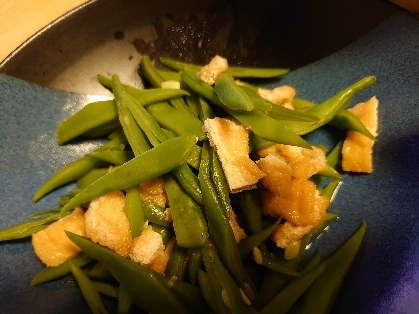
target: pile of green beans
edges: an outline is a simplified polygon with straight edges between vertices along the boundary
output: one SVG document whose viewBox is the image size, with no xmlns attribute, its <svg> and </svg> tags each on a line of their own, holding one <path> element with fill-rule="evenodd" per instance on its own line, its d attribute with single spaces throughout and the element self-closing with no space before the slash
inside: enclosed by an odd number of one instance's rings
<svg viewBox="0 0 419 314">
<path fill-rule="evenodd" d="M 338 216 L 328 212 L 324 221 L 314 230 L 295 245 L 284 250 L 277 247 L 269 239 L 282 220 L 262 215 L 260 188 L 231 195 L 220 162 L 202 127 L 205 120 L 220 116 L 233 116 L 250 130 L 251 157 L 259 149 L 277 143 L 292 145 L 310 149 L 311 145 L 301 136 L 328 124 L 343 129 L 357 131 L 370 138 L 374 138 L 365 128 L 358 118 L 346 110 L 352 97 L 375 82 L 375 76 L 365 77 L 319 104 L 298 98 L 293 99 L 294 111 L 273 104 L 257 95 L 257 87 L 246 82 L 236 83 L 237 78 L 270 78 L 286 74 L 288 69 L 272 69 L 233 67 L 219 75 L 214 86 L 200 81 L 195 74 L 203 66 L 190 64 L 167 58 L 161 58 L 160 63 L 173 71 L 157 69 L 146 54 L 140 63 L 140 75 L 151 88 L 140 90 L 121 83 L 117 75 L 108 78 L 99 74 L 98 81 L 113 93 L 115 99 L 88 104 L 58 126 L 58 144 L 62 145 L 76 139 L 108 136 L 108 141 L 92 152 L 70 163 L 55 174 L 34 193 L 32 200 L 36 202 L 50 192 L 70 183 L 76 183 L 76 188 L 60 198 L 60 207 L 43 211 L 30 217 L 30 221 L 0 231 L 0 242 L 26 238 L 68 214 L 78 205 L 86 209 L 92 199 L 120 189 L 126 194 L 125 212 L 130 223 L 132 238 L 139 236 L 147 224 L 162 236 L 164 244 L 177 237 L 164 275 L 133 262 L 83 237 L 67 232 L 68 237 L 83 250 L 81 254 L 56 267 L 46 267 L 32 279 L 31 285 L 36 286 L 59 278 L 75 279 L 92 313 L 106 313 L 107 309 L 102 301 L 102 294 L 118 299 L 118 313 L 128 313 L 137 306 L 150 313 L 285 313 L 296 313 L 329 313 L 341 285 L 360 247 L 366 226 L 364 221 L 357 231 L 329 257 L 322 259 L 320 250 L 307 260 L 306 247 Z M 340 153 L 342 145 L 342 140 L 327 153 L 327 167 L 310 179 L 318 185 L 319 193 L 331 199 L 341 179 L 339 171 Z M 141 200 L 138 185 L 154 178 L 163 178 L 174 222 L 165 221 L 165 208 Z M 229 221 L 231 205 L 246 236 L 237 244 Z M 161 89 L 163 81 L 174 80 L 180 83 L 181 89 Z M 118 166 L 111 171 L 107 171 L 110 166 Z"/>
</svg>

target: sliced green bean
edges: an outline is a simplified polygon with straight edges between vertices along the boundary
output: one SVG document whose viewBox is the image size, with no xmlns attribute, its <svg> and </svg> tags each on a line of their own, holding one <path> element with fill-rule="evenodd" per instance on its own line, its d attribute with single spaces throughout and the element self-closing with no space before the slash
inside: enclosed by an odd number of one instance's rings
<svg viewBox="0 0 419 314">
<path fill-rule="evenodd" d="M 239 203 L 247 223 L 247 225 L 251 233 L 252 234 L 256 234 L 262 230 L 262 202 L 259 189 L 252 189 L 254 190 L 242 191 L 239 195 Z"/>
<path fill-rule="evenodd" d="M 325 261 L 310 272 L 304 275 L 297 277 L 288 285 L 271 301 L 258 313 L 263 314 L 284 314 L 288 312 L 288 311 L 298 299 L 319 276 L 323 272 L 327 265 L 328 261 Z M 313 312 L 316 311 L 316 308 L 312 308 Z"/>
<path fill-rule="evenodd" d="M 343 243 L 332 255 L 326 268 L 318 278 L 313 283 L 308 289 L 297 309 L 297 313 L 329 313 L 331 309 L 345 277 L 357 255 L 358 252 L 361 245 L 366 228 L 366 223 L 364 220 L 361 225 L 354 234 Z"/>
<path fill-rule="evenodd" d="M 243 258 L 253 250 L 253 248 L 257 247 L 271 236 L 272 233 L 280 223 L 281 219 L 278 219 L 276 222 L 267 228 L 260 231 L 249 236 L 248 236 L 241 240 L 238 246 L 239 248 L 240 256 Z"/>
<path fill-rule="evenodd" d="M 289 69 L 277 68 L 257 68 L 247 67 L 229 66 L 229 69 L 234 77 L 241 78 L 271 78 L 284 75 L 289 72 Z M 199 71 L 202 67 L 202 65 L 198 65 L 186 63 L 176 60 L 169 58 L 159 58 L 159 60 L 162 64 L 170 69 L 177 71 L 183 71 L 187 70 L 192 71 Z"/>
<path fill-rule="evenodd" d="M 67 214 L 70 210 L 76 206 L 100 196 L 117 190 L 121 190 L 130 186 L 141 183 L 160 176 L 170 171 L 174 168 L 184 163 L 192 151 L 195 144 L 196 138 L 184 136 L 170 139 L 139 156 L 122 165 L 99 179 L 83 190 L 74 197 L 64 206 L 61 215 Z"/>
<path fill-rule="evenodd" d="M 33 202 L 36 202 L 46 194 L 59 187 L 76 180 L 84 176 L 91 170 L 101 166 L 105 163 L 102 161 L 88 156 L 84 156 L 84 157 L 72 162 L 61 169 L 57 172 L 36 191 L 32 199 Z M 96 151 L 103 151 L 109 149 L 113 147 L 117 147 L 121 144 L 127 143 L 124 135 L 122 131 L 116 134 L 115 137 L 105 144 L 95 150 Z"/>
<path fill-rule="evenodd" d="M 113 100 L 105 100 L 107 101 L 102 101 L 90 103 L 85 106 L 76 113 L 59 124 L 58 129 L 58 144 L 61 145 L 97 127 L 113 121 L 117 119 L 117 111 Z"/>
<path fill-rule="evenodd" d="M 67 232 L 69 238 L 85 252 L 105 265 L 113 275 L 124 287 L 134 302 L 141 308 L 150 313 L 165 313 L 169 312 L 182 313 L 187 313 L 188 310 L 178 297 L 171 290 L 163 280 L 159 274 L 145 267 L 131 261 L 99 245 L 94 243 L 87 239 L 72 233 Z"/>
<path fill-rule="evenodd" d="M 119 287 L 118 299 L 118 303 L 117 314 L 127 314 L 131 313 L 132 304 L 133 302 L 130 296 L 122 284 Z"/>
<path fill-rule="evenodd" d="M 351 112 L 347 110 L 339 110 L 333 118 L 329 123 L 329 124 L 334 126 L 340 129 L 348 130 L 352 130 L 364 135 L 365 136 L 370 139 L 375 140 L 375 136 L 371 134 L 365 126 L 357 116 L 356 116 Z"/>
<path fill-rule="evenodd" d="M 72 264 L 77 266 L 82 267 L 95 260 L 87 254 L 83 252 L 58 266 L 54 267 L 45 267 L 33 278 L 31 282 L 31 286 L 35 286 L 63 277 L 71 272 L 70 265 L 70 260 L 71 260 Z"/>
<path fill-rule="evenodd" d="M 169 278 L 173 278 L 173 276 L 177 282 L 177 280 L 181 281 L 184 279 L 187 254 L 187 249 L 183 247 L 179 246 L 177 240 L 172 249 L 168 263 L 165 271 L 165 275 Z"/>
<path fill-rule="evenodd" d="M 119 290 L 119 288 L 115 286 L 108 283 L 97 281 L 92 281 L 92 283 L 95 289 L 101 294 L 114 298 L 118 298 Z"/>
<path fill-rule="evenodd" d="M 214 87 L 214 91 L 217 95 L 222 103 L 231 110 L 243 110 L 248 111 L 253 110 L 254 106 L 248 95 L 246 94 L 244 90 L 239 87 L 234 81 L 233 77 L 227 71 L 219 74 L 216 80 Z"/>
<path fill-rule="evenodd" d="M 198 270 L 198 280 L 201 291 L 206 301 L 211 308 L 215 313 L 226 314 L 230 314 L 231 312 L 227 306 L 222 299 L 221 291 L 223 289 L 221 285 L 218 281 L 211 280 L 209 275 L 205 272 L 201 270 Z"/>
<path fill-rule="evenodd" d="M 164 80 L 156 70 L 151 62 L 150 57 L 147 55 L 142 55 L 140 66 L 141 75 L 148 81 L 149 81 L 152 86 L 157 87 L 161 87 L 161 84 Z M 193 115 L 192 113 L 181 98 L 176 98 L 170 100 L 171 105 L 176 108 L 183 110 Z"/>
<path fill-rule="evenodd" d="M 167 245 L 169 242 L 175 235 L 174 231 L 172 227 L 168 227 L 152 223 L 150 224 L 153 230 L 161 235 L 163 242 L 164 245 Z"/>
<path fill-rule="evenodd" d="M 91 269 L 87 270 L 86 273 L 89 277 L 97 279 L 109 279 L 113 278 L 111 273 L 109 271 L 102 263 L 98 262 L 96 262 Z M 84 254 L 86 253 L 81 253 Z"/>
<path fill-rule="evenodd" d="M 168 197 L 173 219 L 173 226 L 175 231 L 177 242 L 181 247 L 190 248 L 199 247 L 205 244 L 208 238 L 207 226 L 203 214 L 199 205 L 180 187 L 172 176 L 167 175 L 165 178 L 165 187 Z M 193 229 L 189 227 L 193 225 Z"/>
<path fill-rule="evenodd" d="M 87 156 L 92 157 L 110 164 L 118 166 L 121 165 L 130 160 L 134 157 L 134 153 L 133 152 L 128 150 L 123 151 L 119 151 L 105 150 L 107 151 L 94 152 L 87 154 Z"/>
<path fill-rule="evenodd" d="M 185 111 L 174 108 L 167 103 L 163 102 L 160 102 L 147 106 L 147 110 L 151 115 L 159 124 L 162 127 L 172 131 L 177 135 L 193 135 L 197 136 L 200 141 L 206 138 L 206 136 L 202 128 L 202 122 L 196 118 Z"/>
<path fill-rule="evenodd" d="M 132 239 L 138 236 L 142 233 L 144 224 L 145 223 L 144 212 L 142 205 L 142 201 L 141 201 L 139 189 L 137 185 L 133 185 L 127 189 L 126 194 L 125 205 L 124 210 L 128 219 L 130 224 L 131 233 Z"/>
<path fill-rule="evenodd" d="M 60 217 L 60 215 L 55 213 L 47 217 L 18 224 L 14 226 L 1 230 L 0 231 L 0 241 L 7 241 L 21 239 L 25 238 L 32 235 L 32 234 L 42 230 L 46 228 L 51 223 L 58 220 Z"/>
<path fill-rule="evenodd" d="M 77 180 L 77 185 L 78 189 L 83 189 L 95 181 L 109 172 L 109 169 L 107 168 L 95 168 L 97 169 L 93 169 L 84 176 Z"/>
<path fill-rule="evenodd" d="M 203 255 L 202 248 L 193 248 L 190 253 L 190 257 L 188 265 L 188 272 L 189 278 L 192 283 L 194 283 L 198 281 L 198 272 L 202 267 L 203 269 Z"/>
<path fill-rule="evenodd" d="M 300 275 L 300 273 L 294 270 L 287 267 L 273 256 L 265 252 L 259 250 L 258 255 L 260 252 L 260 259 L 258 259 L 258 261 L 255 259 L 256 262 L 272 270 L 288 275 L 292 276 L 296 276 Z"/>
<path fill-rule="evenodd" d="M 168 222 L 166 219 L 166 210 L 165 208 L 150 202 L 143 202 L 142 204 L 144 212 L 145 219 L 150 222 L 153 223 L 163 226 L 167 227 L 172 226 L 172 223 Z"/>
<path fill-rule="evenodd" d="M 229 307 L 232 313 L 242 314 L 247 313 L 252 313 L 250 306 L 250 300 L 245 299 L 236 283 L 222 263 L 216 252 L 214 248 L 210 246 L 205 246 L 203 249 L 203 256 L 205 267 L 208 273 L 210 280 L 213 281 L 217 280 L 223 288 L 221 292 L 224 303 Z"/>
<path fill-rule="evenodd" d="M 72 273 L 76 279 L 80 289 L 84 297 L 90 308 L 93 313 L 108 313 L 106 309 L 98 292 L 88 277 L 82 272 L 80 268 L 79 268 L 70 261 L 69 266 Z"/>
<path fill-rule="evenodd" d="M 342 90 L 322 103 L 318 105 L 311 108 L 305 112 L 309 114 L 314 115 L 320 118 L 319 122 L 314 123 L 310 123 L 300 122 L 298 123 L 290 121 L 282 121 L 284 125 L 297 134 L 301 135 L 306 134 L 313 131 L 318 128 L 331 121 L 336 114 L 341 110 L 346 108 L 354 95 L 360 91 L 372 85 L 377 79 L 373 76 L 369 76 L 362 79 L 348 87 Z"/>
<path fill-rule="evenodd" d="M 319 265 L 321 261 L 321 250 L 317 250 L 316 252 L 304 266 L 300 271 L 301 275 L 303 275 L 309 272 Z"/>
</svg>

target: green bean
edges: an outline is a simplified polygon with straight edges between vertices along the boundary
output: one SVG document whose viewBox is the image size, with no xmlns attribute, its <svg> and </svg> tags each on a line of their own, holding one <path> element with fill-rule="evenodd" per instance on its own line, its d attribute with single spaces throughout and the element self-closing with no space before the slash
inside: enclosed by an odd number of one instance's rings
<svg viewBox="0 0 419 314">
<path fill-rule="evenodd" d="M 197 136 L 200 141 L 206 138 L 206 136 L 202 128 L 202 122 L 184 111 L 174 108 L 167 103 L 163 102 L 160 102 L 147 106 L 147 110 L 151 115 L 159 124 L 162 127 L 172 131 L 177 135 L 193 135 Z"/>
<path fill-rule="evenodd" d="M 92 157 L 110 164 L 118 166 L 130 160 L 134 157 L 134 153 L 131 151 L 119 151 L 105 150 L 107 151 L 94 152 L 87 154 L 87 156 Z"/>
<path fill-rule="evenodd" d="M 168 71 L 166 70 L 156 69 L 156 71 L 164 81 L 172 81 L 181 82 L 181 74 L 178 72 Z"/>
<path fill-rule="evenodd" d="M 117 314 L 127 314 L 131 313 L 132 304 L 133 302 L 131 298 L 126 290 L 123 285 L 120 285 L 119 288 L 118 299 L 118 303 Z"/>
<path fill-rule="evenodd" d="M 78 267 L 83 267 L 95 260 L 87 254 L 83 252 L 78 255 L 55 267 L 45 267 L 33 278 L 31 282 L 31 286 L 35 286 L 63 277 L 71 272 L 70 266 L 70 262 Z"/>
<path fill-rule="evenodd" d="M 222 287 L 222 297 L 224 302 L 230 309 L 232 313 L 242 314 L 247 313 L 252 313 L 250 306 L 250 300 L 245 301 L 244 297 L 236 283 L 222 263 L 216 252 L 214 248 L 210 246 L 205 246 L 203 249 L 203 258 L 205 266 L 211 281 L 218 281 Z"/>
<path fill-rule="evenodd" d="M 191 154 L 187 160 L 187 164 L 194 168 L 194 169 L 198 169 L 199 167 L 201 155 L 201 147 L 196 145 L 195 146 Z"/>
<path fill-rule="evenodd" d="M 310 272 L 304 275 L 297 277 L 288 285 L 271 301 L 258 313 L 263 314 L 269 314 L 273 313 L 277 314 L 286 314 L 293 305 L 297 300 L 307 289 L 320 275 L 324 271 L 329 261 L 325 261 Z M 316 307 L 311 310 L 316 311 Z"/>
<path fill-rule="evenodd" d="M 97 169 L 93 169 L 86 174 L 86 175 L 77 180 L 77 185 L 78 189 L 83 189 L 101 177 L 107 173 L 108 173 L 109 169 L 107 168 L 95 168 Z"/>
<path fill-rule="evenodd" d="M 69 201 L 63 208 L 61 215 L 67 214 L 70 210 L 76 206 L 100 196 L 114 191 L 123 189 L 133 185 L 141 183 L 160 176 L 170 171 L 174 168 L 184 163 L 190 154 L 195 144 L 196 138 L 184 136 L 170 139 L 139 156 L 122 165 L 99 179 L 86 188 Z"/>
<path fill-rule="evenodd" d="M 214 91 L 217 95 L 222 103 L 228 108 L 232 110 L 243 110 L 248 111 L 253 110 L 254 106 L 248 95 L 235 83 L 233 77 L 227 71 L 219 74 L 217 77 L 214 87 Z"/>
<path fill-rule="evenodd" d="M 43 218 L 22 223 L 16 225 L 2 230 L 0 230 L 0 241 L 7 241 L 21 239 L 25 238 L 32 235 L 32 234 L 42 230 L 46 228 L 51 223 L 59 219 L 59 214 L 54 213 L 44 218 Z"/>
<path fill-rule="evenodd" d="M 176 182 L 172 176 L 168 175 L 165 178 L 165 187 L 168 197 L 173 219 L 173 226 L 175 231 L 177 242 L 181 247 L 189 248 L 198 247 L 204 245 L 208 239 L 208 235 L 206 223 L 200 207 Z M 193 228 L 188 227 L 193 225 Z"/>
<path fill-rule="evenodd" d="M 148 221 L 159 225 L 168 227 L 172 225 L 172 224 L 167 221 L 166 218 L 166 210 L 165 208 L 150 202 L 143 202 L 142 204 L 144 212 L 145 219 Z"/>
<path fill-rule="evenodd" d="M 249 276 L 245 272 L 236 243 L 233 232 L 229 223 L 229 219 L 220 203 L 217 193 L 210 179 L 209 173 L 210 159 L 210 152 L 211 148 L 208 142 L 204 142 L 202 152 L 201 163 L 198 176 L 200 181 L 202 193 L 207 215 L 209 233 L 216 246 L 222 260 L 225 265 L 237 283 L 243 290 L 250 300 L 257 298 L 257 292 L 255 287 Z"/>
<path fill-rule="evenodd" d="M 171 99 L 171 98 L 175 98 L 189 95 L 187 91 L 179 89 L 156 88 L 146 89 L 138 89 L 128 85 L 123 84 L 123 88 L 130 94 L 131 94 L 138 103 L 143 106 L 146 106 L 153 103 Z M 113 90 L 112 84 L 112 80 L 102 75 L 98 75 L 98 79 L 101 84 L 111 90 Z"/>
<path fill-rule="evenodd" d="M 280 223 L 281 219 L 278 219 L 276 222 L 267 228 L 260 231 L 252 235 L 248 236 L 241 240 L 238 246 L 239 248 L 240 256 L 243 258 L 253 250 L 253 248 L 257 247 L 271 236 L 272 233 Z"/>
<path fill-rule="evenodd" d="M 231 209 L 230 201 L 228 184 L 223 170 L 220 162 L 215 151 L 216 150 L 211 150 L 210 153 L 209 169 L 210 179 L 218 196 L 219 200 L 225 216 L 228 217 L 230 216 L 230 207 Z"/>
<path fill-rule="evenodd" d="M 243 124 L 253 132 L 265 140 L 269 141 L 298 146 L 311 149 L 310 145 L 300 137 L 286 128 L 282 123 L 270 117 L 263 112 L 255 111 L 245 111 L 231 110 L 225 107 L 220 101 L 211 86 L 206 83 L 199 81 L 195 76 L 188 72 L 182 72 L 182 78 L 195 92 L 208 99 L 218 106 L 219 106 Z"/>
<path fill-rule="evenodd" d="M 375 136 L 371 134 L 359 118 L 349 111 L 347 110 L 339 110 L 333 118 L 329 123 L 329 124 L 334 126 L 340 129 L 349 130 L 353 130 L 365 136 L 370 139 L 375 140 Z"/>
<path fill-rule="evenodd" d="M 342 90 L 319 105 L 313 107 L 304 112 L 317 116 L 321 119 L 315 123 L 296 122 L 286 121 L 282 121 L 284 125 L 297 134 L 301 135 L 309 133 L 318 128 L 331 121 L 336 114 L 337 113 L 348 106 L 351 99 L 355 94 L 364 89 L 372 85 L 377 79 L 373 76 L 369 76 L 362 79 L 350 86 Z"/>
<path fill-rule="evenodd" d="M 188 309 L 186 307 L 167 285 L 157 273 L 127 259 L 99 245 L 94 243 L 87 239 L 72 233 L 67 232 L 68 237 L 85 252 L 105 265 L 113 275 L 118 282 L 123 285 L 134 302 L 140 307 L 146 311 L 152 313 L 165 313 L 169 312 L 182 313 L 187 313 Z"/>
<path fill-rule="evenodd" d="M 101 294 L 103 294 L 109 297 L 116 298 L 118 298 L 118 294 L 119 290 L 118 287 L 115 286 L 108 283 L 97 281 L 92 281 L 92 283 L 95 289 Z"/>
<path fill-rule="evenodd" d="M 328 197 L 331 201 L 336 190 L 340 184 L 342 182 L 339 180 L 334 180 L 327 185 L 327 186 L 320 190 L 320 195 Z"/>
<path fill-rule="evenodd" d="M 165 271 L 165 275 L 169 278 L 173 278 L 174 276 L 174 280 L 178 280 L 182 281 L 184 278 L 187 253 L 187 249 L 183 247 L 180 246 L 177 241 L 177 237 L 176 236 L 176 241 L 172 249 L 168 263 Z"/>
<path fill-rule="evenodd" d="M 81 135 L 82 136 L 88 138 L 96 138 L 105 136 L 113 132 L 117 131 L 122 127 L 117 119 L 113 119 L 113 120 L 106 122 L 88 130 Z"/>
<path fill-rule="evenodd" d="M 127 94 L 123 91 L 121 91 L 125 103 L 144 132 L 147 136 L 153 146 L 156 146 L 163 142 L 168 138 L 156 121 L 142 106 L 136 106 L 134 101 L 129 94 Z M 202 199 L 200 188 L 196 177 L 188 166 L 184 164 L 172 170 L 182 186 L 198 203 L 202 202 L 201 197 Z M 114 83 L 114 89 L 117 90 L 121 88 Z"/>
<path fill-rule="evenodd" d="M 117 116 L 117 111 L 113 100 L 105 100 L 107 101 L 102 101 L 90 103 L 73 115 L 59 124 L 58 129 L 58 144 L 61 145 L 97 127 L 116 120 Z"/>
<path fill-rule="evenodd" d="M 199 204 L 202 204 L 202 193 L 199 185 L 199 181 L 197 177 L 189 167 L 186 163 L 173 169 L 172 172 L 178 180 L 178 182 L 187 193 L 191 197 Z"/>
<path fill-rule="evenodd" d="M 152 86 L 157 87 L 161 87 L 161 83 L 164 81 L 163 79 L 156 70 L 152 64 L 149 56 L 147 55 L 143 55 L 141 59 L 140 65 L 141 75 L 148 81 L 149 81 Z M 171 105 L 176 108 L 183 110 L 193 115 L 192 113 L 181 98 L 175 98 L 170 100 Z"/>
<path fill-rule="evenodd" d="M 214 280 L 211 280 L 209 275 L 205 272 L 201 270 L 198 270 L 198 280 L 200 289 L 206 301 L 212 309 L 214 313 L 221 314 L 227 314 L 231 313 L 227 305 L 223 302 L 221 292 L 223 288 L 219 282 Z"/>
<path fill-rule="evenodd" d="M 203 97 L 199 97 L 198 108 L 198 114 L 201 121 L 203 122 L 207 119 L 212 119 L 215 117 L 215 113 L 214 112 L 210 106 L 205 100 Z"/>
<path fill-rule="evenodd" d="M 242 191 L 239 195 L 239 203 L 247 223 L 247 225 L 251 233 L 252 234 L 256 234 L 262 230 L 262 203 L 259 189 L 254 189 L 247 191 Z"/>
<path fill-rule="evenodd" d="M 340 180 L 341 178 L 341 177 L 340 173 L 333 168 L 333 167 L 328 164 L 326 164 L 324 169 L 321 170 L 315 175 L 318 176 L 331 178 L 335 180 Z"/>
<path fill-rule="evenodd" d="M 197 282 L 198 278 L 198 271 L 202 268 L 203 264 L 203 255 L 202 248 L 193 248 L 195 249 L 191 249 L 189 262 L 188 265 L 188 273 L 190 281 L 193 283 Z"/>
<path fill-rule="evenodd" d="M 38 212 L 32 214 L 27 217 L 31 218 L 36 218 L 53 214 L 59 213 L 61 209 L 61 207 L 56 208 L 43 210 L 42 210 Z"/>
<path fill-rule="evenodd" d="M 70 261 L 69 264 L 71 271 L 76 279 L 78 283 L 80 289 L 84 297 L 90 308 L 93 313 L 108 313 L 104 305 L 98 292 L 93 285 L 89 278 L 76 266 Z"/>
<path fill-rule="evenodd" d="M 102 263 L 98 262 L 96 262 L 91 269 L 89 269 L 86 273 L 89 277 L 99 279 L 109 279 L 113 278 L 111 273 L 109 271 Z M 81 253 L 84 254 L 86 253 Z"/>
<path fill-rule="evenodd" d="M 142 202 L 140 198 L 140 194 L 139 189 L 137 185 L 133 185 L 127 189 L 126 194 L 125 205 L 124 210 L 128 219 L 130 224 L 131 234 L 132 238 L 139 236 L 142 232 L 145 221 L 143 208 L 142 206 Z"/>
<path fill-rule="evenodd" d="M 366 228 L 366 223 L 364 220 L 361 225 L 354 234 L 339 247 L 332 255 L 326 268 L 318 278 L 313 283 L 308 289 L 297 309 L 297 313 L 328 313 L 331 309 L 344 279 L 354 260 L 360 247 Z"/>
<path fill-rule="evenodd" d="M 103 161 L 88 156 L 84 156 L 84 157 L 72 162 L 61 169 L 56 173 L 37 190 L 32 198 L 32 202 L 37 202 L 41 197 L 55 189 L 80 178 L 87 174 L 91 170 L 100 166 L 103 165 Z M 126 143 L 126 140 L 123 132 L 119 132 L 116 136 L 108 142 L 94 151 L 103 151 L 120 145 Z"/>
<path fill-rule="evenodd" d="M 341 153 L 343 145 L 343 140 L 342 140 L 338 142 L 327 155 L 326 158 L 326 163 L 332 167 L 336 168 L 341 159 Z"/>
<path fill-rule="evenodd" d="M 289 72 L 289 69 L 275 68 L 259 68 L 245 67 L 229 66 L 229 69 L 234 77 L 241 78 L 271 78 L 284 75 Z M 202 67 L 202 65 L 198 65 L 190 64 L 179 61 L 169 58 L 159 58 L 159 61 L 165 66 L 173 70 L 178 71 L 183 71 L 187 70 L 192 71 L 199 71 Z"/>
<path fill-rule="evenodd" d="M 303 112 L 316 106 L 317 105 L 305 99 L 294 97 L 291 102 L 292 102 L 292 106 L 293 106 L 295 110 Z"/>
<path fill-rule="evenodd" d="M 256 248 L 256 251 L 259 256 L 259 252 L 260 254 L 260 259 L 258 258 L 254 258 L 257 263 L 262 265 L 272 270 L 288 275 L 293 276 L 297 276 L 301 274 L 299 273 L 294 270 L 287 267 L 273 256 L 271 256 L 267 253 L 261 251 Z"/>
<path fill-rule="evenodd" d="M 264 305 L 268 304 L 289 282 L 292 276 L 277 272 L 273 270 L 266 268 L 266 272 L 263 278 L 262 284 L 261 285 L 259 291 L 261 298 L 261 304 Z"/>
</svg>

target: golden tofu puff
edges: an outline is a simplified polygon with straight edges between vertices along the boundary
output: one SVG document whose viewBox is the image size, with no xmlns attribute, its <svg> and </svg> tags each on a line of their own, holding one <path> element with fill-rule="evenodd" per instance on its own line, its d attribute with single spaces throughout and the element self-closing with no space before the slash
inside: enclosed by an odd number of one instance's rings
<svg viewBox="0 0 419 314">
<path fill-rule="evenodd" d="M 132 240 L 129 252 L 129 256 L 133 261 L 142 265 L 148 265 L 154 262 L 160 253 L 164 251 L 164 247 L 163 240 L 160 234 L 154 231 L 151 226 L 146 227 L 140 235 Z"/>
<path fill-rule="evenodd" d="M 282 194 L 275 194 L 269 191 L 262 191 L 262 202 L 264 214 L 279 218 L 280 217 L 296 225 L 303 226 L 313 225 L 316 226 L 325 218 L 327 208 L 329 204 L 329 198 L 322 196 L 320 196 L 315 184 L 308 180 L 301 181 L 293 178 L 290 182 L 289 192 Z"/>
<path fill-rule="evenodd" d="M 292 170 L 292 176 L 300 180 L 305 180 L 309 178 L 320 171 L 324 169 L 326 165 L 326 157 L 323 151 L 319 148 L 313 146 L 312 149 L 308 149 L 295 146 L 280 144 L 275 144 L 265 148 L 258 151 L 258 156 L 265 157 L 272 153 L 279 154 L 284 157 L 286 161 Z"/>
<path fill-rule="evenodd" d="M 273 89 L 273 90 L 261 88 L 258 88 L 258 94 L 263 98 L 274 104 L 293 110 L 294 108 L 292 104 L 292 100 L 295 96 L 296 92 L 295 88 L 292 87 L 287 85 L 283 85 L 285 86 L 280 86 Z"/>
<path fill-rule="evenodd" d="M 161 274 L 164 274 L 171 254 L 171 252 L 176 241 L 175 237 L 173 237 L 167 244 L 164 250 L 159 252 L 157 256 L 151 264 L 147 265 L 148 268 L 152 269 Z"/>
<path fill-rule="evenodd" d="M 219 159 L 225 174 L 228 185 L 231 193 L 236 193 L 241 191 L 255 188 L 259 179 L 265 175 L 249 157 L 249 132 L 243 124 L 232 118 L 216 118 L 212 119 L 208 119 L 204 121 L 204 129 L 207 133 L 211 145 L 215 150 Z"/>
<path fill-rule="evenodd" d="M 228 64 L 227 59 L 224 58 L 218 55 L 216 55 L 209 63 L 203 67 L 202 68 L 197 74 L 198 79 L 211 85 L 215 84 L 215 82 L 219 74 L 226 71 L 228 68 Z"/>
<path fill-rule="evenodd" d="M 168 202 L 167 194 L 166 193 L 163 179 L 153 179 L 148 181 L 144 182 L 139 185 L 140 197 L 143 202 L 148 202 L 153 203 L 161 207 L 165 207 Z"/>
<path fill-rule="evenodd" d="M 375 141 L 355 131 L 349 130 L 348 132 L 342 148 L 342 170 L 347 171 L 366 173 L 371 173 L 373 170 L 373 146 Z M 378 98 L 373 97 L 366 102 L 358 104 L 348 110 L 360 119 L 366 128 L 373 136 L 377 136 L 378 122 Z"/>
<path fill-rule="evenodd" d="M 236 219 L 236 216 L 232 208 L 230 206 L 229 219 L 229 223 L 232 229 L 236 242 L 237 243 L 239 243 L 243 237 L 247 236 L 246 235 L 244 231 L 239 225 Z"/>
<path fill-rule="evenodd" d="M 278 247 L 285 249 L 291 242 L 295 241 L 299 241 L 305 235 L 311 232 L 315 227 L 311 225 L 305 226 L 299 226 L 287 221 L 279 226 L 272 234 L 271 239 L 275 242 Z"/>
<path fill-rule="evenodd" d="M 47 228 L 32 235 L 32 243 L 35 253 L 42 262 L 47 266 L 57 266 L 80 253 L 81 249 L 68 238 L 65 232 L 66 230 L 81 236 L 85 236 L 85 214 L 82 208 L 76 208 L 72 213 L 51 224 Z"/>
<path fill-rule="evenodd" d="M 130 245 L 132 241 L 129 221 L 124 211 L 125 201 L 125 197 L 124 193 L 120 191 L 116 191 L 107 194 L 91 201 L 85 215 L 86 225 L 86 236 L 96 243 L 98 243 L 109 248 L 124 257 L 128 256 Z"/>
<path fill-rule="evenodd" d="M 278 194 L 284 194 L 288 193 L 292 176 L 292 168 L 288 164 L 285 158 L 281 155 L 277 153 L 270 153 L 265 157 L 258 160 L 257 163 L 258 167 L 265 173 L 265 177 L 260 179 L 261 183 L 269 190 L 273 193 Z"/>
</svg>

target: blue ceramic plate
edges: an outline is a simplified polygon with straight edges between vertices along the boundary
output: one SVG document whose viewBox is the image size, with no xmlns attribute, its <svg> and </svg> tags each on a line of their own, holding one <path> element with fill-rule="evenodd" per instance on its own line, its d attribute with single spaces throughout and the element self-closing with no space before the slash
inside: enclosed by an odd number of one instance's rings
<svg viewBox="0 0 419 314">
<path fill-rule="evenodd" d="M 327 255 L 334 250 L 366 219 L 368 226 L 364 243 L 335 304 L 334 313 L 419 313 L 419 140 L 419 18 L 406 13 L 397 13 L 366 36 L 343 50 L 317 62 L 287 75 L 279 83 L 295 85 L 299 96 L 318 102 L 367 75 L 376 75 L 377 83 L 367 90 L 359 94 L 354 101 L 363 101 L 374 95 L 380 99 L 379 120 L 379 136 L 374 153 L 374 172 L 370 175 L 344 175 L 342 186 L 329 211 L 338 213 L 340 218 L 332 224 L 328 232 L 315 242 Z M 97 143 L 71 144 L 60 148 L 56 143 L 56 129 L 59 122 L 89 101 L 86 96 L 65 93 L 44 88 L 2 75 L 0 79 L 0 131 L 0 229 L 26 220 L 27 216 L 39 210 L 57 207 L 57 197 L 72 187 L 67 187 L 49 195 L 36 204 L 29 202 L 33 193 L 51 174 L 68 162 L 91 150 Z M 29 241 L 19 241 L 0 244 L 0 313 L 82 313 L 89 311 L 74 284 L 58 281 L 33 288 L 29 286 L 31 280 L 42 267 L 33 252 Z M 111 309 L 113 303 L 106 300 Z"/>
</svg>

